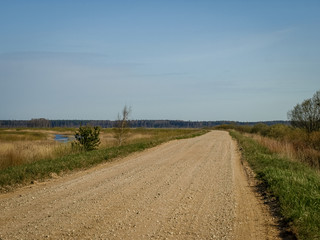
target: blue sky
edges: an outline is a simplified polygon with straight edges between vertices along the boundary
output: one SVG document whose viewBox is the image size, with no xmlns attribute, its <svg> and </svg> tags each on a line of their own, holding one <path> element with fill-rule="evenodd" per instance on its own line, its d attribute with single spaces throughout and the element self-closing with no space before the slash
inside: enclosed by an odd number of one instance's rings
<svg viewBox="0 0 320 240">
<path fill-rule="evenodd" d="M 59 0 L 53 1 L 13 0 L 0 2 L 0 82 L 1 86 L 0 105 L 0 119 L 28 119 L 40 117 L 51 119 L 115 119 L 125 104 L 132 107 L 132 119 L 224 120 L 247 121 L 274 120 L 286 120 L 288 111 L 296 104 L 313 95 L 320 87 L 320 1 L 296 1 L 292 0 L 262 1 L 207 1 L 203 0 L 121 1 L 78 1 Z"/>
</svg>

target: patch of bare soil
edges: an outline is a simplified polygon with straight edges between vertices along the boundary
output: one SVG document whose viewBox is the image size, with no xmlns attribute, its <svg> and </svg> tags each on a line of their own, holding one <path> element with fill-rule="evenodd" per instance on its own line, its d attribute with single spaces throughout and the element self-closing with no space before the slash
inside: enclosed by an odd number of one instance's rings
<svg viewBox="0 0 320 240">
<path fill-rule="evenodd" d="M 128 157 L 115 162 L 101 165 L 92 169 L 20 189 L 12 193 L 0 195 L 0 239 L 165 239 L 278 239 L 279 233 L 275 223 L 265 206 L 256 196 L 248 181 L 240 161 L 236 145 L 227 132 L 219 131 L 214 131 L 205 135 L 195 138 L 170 142 L 149 150 Z"/>
</svg>

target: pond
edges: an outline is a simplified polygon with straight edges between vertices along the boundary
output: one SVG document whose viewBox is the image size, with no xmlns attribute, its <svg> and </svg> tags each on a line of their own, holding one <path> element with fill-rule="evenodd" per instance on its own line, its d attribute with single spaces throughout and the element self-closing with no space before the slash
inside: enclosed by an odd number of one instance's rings
<svg viewBox="0 0 320 240">
<path fill-rule="evenodd" d="M 62 143 L 67 143 L 74 140 L 74 137 L 72 136 L 65 135 L 59 134 L 55 134 L 55 136 L 54 140 Z"/>
</svg>

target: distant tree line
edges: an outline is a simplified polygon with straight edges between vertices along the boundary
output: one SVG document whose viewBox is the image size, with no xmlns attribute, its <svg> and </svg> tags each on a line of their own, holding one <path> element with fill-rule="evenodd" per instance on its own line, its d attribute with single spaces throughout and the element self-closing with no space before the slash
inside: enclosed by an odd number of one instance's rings
<svg viewBox="0 0 320 240">
<path fill-rule="evenodd" d="M 214 127 L 220 125 L 226 124 L 247 125 L 254 125 L 258 123 L 263 123 L 267 125 L 282 124 L 289 124 L 289 121 L 274 121 L 252 122 L 221 121 L 193 121 L 171 120 L 129 120 L 128 123 L 131 128 L 207 128 Z M 66 127 L 73 128 L 78 128 L 82 125 L 86 125 L 97 126 L 104 128 L 109 128 L 116 127 L 118 121 L 104 120 L 50 120 L 42 118 L 37 119 L 25 120 L 0 120 L 0 128 L 19 128 L 23 127 L 40 128 Z"/>
<path fill-rule="evenodd" d="M 320 130 L 320 91 L 317 91 L 310 99 L 306 99 L 301 103 L 297 104 L 293 109 L 288 112 L 288 117 L 289 121 L 268 121 L 250 122 L 228 121 L 193 121 L 171 120 L 130 120 L 125 117 L 126 126 L 122 126 L 123 119 L 121 119 L 119 114 L 117 121 L 105 120 L 49 120 L 44 118 L 40 118 L 28 120 L 0 120 L 0 128 L 19 128 L 23 127 L 40 128 L 69 127 L 67 128 L 78 128 L 82 125 L 87 125 L 96 126 L 104 128 L 115 128 L 122 129 L 119 134 L 120 144 L 121 141 L 122 130 L 128 127 L 135 128 L 209 128 L 222 125 L 253 126 L 260 123 L 270 126 L 277 124 L 291 125 L 294 127 L 300 128 L 305 130 L 309 133 Z M 130 109 L 125 106 L 124 113 L 126 109 L 130 114 Z M 122 118 L 126 115 L 122 113 Z"/>
</svg>

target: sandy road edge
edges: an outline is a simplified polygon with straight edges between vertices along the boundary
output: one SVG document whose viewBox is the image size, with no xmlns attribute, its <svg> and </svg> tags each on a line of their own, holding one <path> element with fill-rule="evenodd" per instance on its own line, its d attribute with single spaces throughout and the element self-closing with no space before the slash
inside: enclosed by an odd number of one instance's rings
<svg viewBox="0 0 320 240">
<path fill-rule="evenodd" d="M 263 219 L 265 227 L 264 231 L 266 231 L 266 239 L 278 239 L 295 240 L 297 239 L 293 233 L 290 229 L 287 223 L 284 222 L 280 213 L 279 212 L 279 205 L 275 199 L 267 193 L 265 185 L 262 181 L 256 178 L 256 174 L 251 168 L 249 164 L 243 156 L 242 153 L 242 149 L 236 140 L 232 139 L 236 146 L 237 147 L 236 151 L 239 160 L 237 165 L 242 172 L 243 177 L 246 181 L 253 195 L 259 206 L 260 210 L 265 217 Z M 241 232 L 238 225 L 238 229 L 236 226 L 236 232 Z"/>
</svg>

